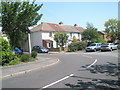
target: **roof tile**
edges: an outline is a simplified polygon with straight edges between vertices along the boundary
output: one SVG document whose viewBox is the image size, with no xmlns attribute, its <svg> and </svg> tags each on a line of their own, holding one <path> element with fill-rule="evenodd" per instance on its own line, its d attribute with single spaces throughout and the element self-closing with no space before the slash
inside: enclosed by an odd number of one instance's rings
<svg viewBox="0 0 120 90">
<path fill-rule="evenodd" d="M 50 31 L 63 32 L 83 32 L 84 30 L 84 28 L 76 26 L 66 25 L 62 25 L 50 23 L 42 22 L 44 23 L 42 23 L 39 25 L 31 29 L 32 32 L 37 31 Z"/>
</svg>

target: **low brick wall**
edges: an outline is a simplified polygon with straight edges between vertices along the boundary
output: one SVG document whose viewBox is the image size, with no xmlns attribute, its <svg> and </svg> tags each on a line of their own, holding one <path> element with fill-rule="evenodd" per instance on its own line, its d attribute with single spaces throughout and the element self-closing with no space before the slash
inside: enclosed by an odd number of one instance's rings
<svg viewBox="0 0 120 90">
<path fill-rule="evenodd" d="M 48 48 L 49 51 L 59 51 L 59 48 Z"/>
<path fill-rule="evenodd" d="M 59 51 L 59 48 L 48 48 L 49 51 Z M 62 48 L 63 51 L 68 51 L 68 48 Z"/>
</svg>

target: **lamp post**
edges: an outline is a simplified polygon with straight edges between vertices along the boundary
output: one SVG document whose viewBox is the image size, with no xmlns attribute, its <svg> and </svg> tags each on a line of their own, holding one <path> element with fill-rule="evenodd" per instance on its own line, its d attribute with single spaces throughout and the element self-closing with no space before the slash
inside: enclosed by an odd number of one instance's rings
<svg viewBox="0 0 120 90">
<path fill-rule="evenodd" d="M 30 33 L 28 33 L 28 42 L 29 50 L 29 54 L 31 54 L 31 42 Z"/>
</svg>

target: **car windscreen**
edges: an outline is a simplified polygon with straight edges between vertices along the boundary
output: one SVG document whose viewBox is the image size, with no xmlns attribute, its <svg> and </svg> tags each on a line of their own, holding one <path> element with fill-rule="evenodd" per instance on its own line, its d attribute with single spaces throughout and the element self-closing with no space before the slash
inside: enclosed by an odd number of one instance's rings
<svg viewBox="0 0 120 90">
<path fill-rule="evenodd" d="M 110 45 L 107 43 L 103 44 L 101 45 L 103 46 Z"/>
<path fill-rule="evenodd" d="M 90 44 L 90 46 L 96 46 L 96 44 Z"/>
<path fill-rule="evenodd" d="M 40 49 L 45 49 L 45 47 L 40 46 Z"/>
</svg>

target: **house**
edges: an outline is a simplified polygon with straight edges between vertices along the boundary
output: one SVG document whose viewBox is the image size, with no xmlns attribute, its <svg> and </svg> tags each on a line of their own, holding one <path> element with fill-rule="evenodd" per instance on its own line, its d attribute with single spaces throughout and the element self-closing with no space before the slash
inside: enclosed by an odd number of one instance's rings
<svg viewBox="0 0 120 90">
<path fill-rule="evenodd" d="M 103 38 L 106 42 L 112 42 L 110 38 L 108 36 L 107 38 L 107 33 L 104 31 L 98 31 L 98 32 Z"/>
<path fill-rule="evenodd" d="M 41 24 L 31 29 L 31 48 L 36 45 L 44 46 L 45 47 L 49 49 L 49 50 L 53 50 L 54 48 L 54 50 L 59 47 L 54 39 L 54 36 L 55 32 L 64 32 L 68 35 L 68 39 L 67 44 L 63 47 L 67 47 L 69 43 L 70 44 L 72 42 L 74 35 L 77 39 L 77 40 L 81 41 L 82 37 L 81 34 L 84 30 L 85 29 L 76 25 L 78 24 L 73 25 L 75 26 L 68 25 L 64 25 L 63 22 L 58 23 L 60 24 L 56 24 L 43 22 Z M 27 43 L 26 48 L 28 48 L 28 44 Z"/>
<path fill-rule="evenodd" d="M 9 40 L 6 34 L 4 34 L 1 30 L 0 32 L 0 36 L 2 36 L 6 41 L 10 41 Z"/>
</svg>

